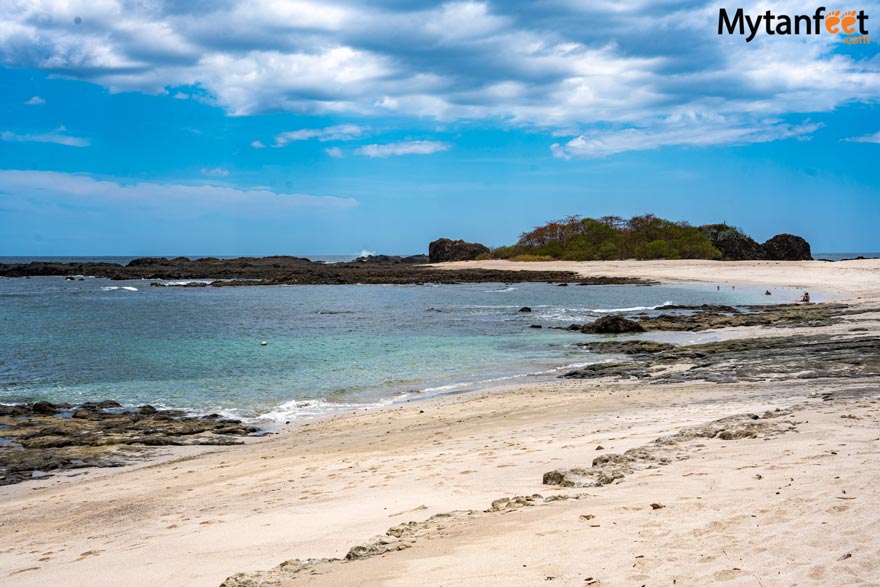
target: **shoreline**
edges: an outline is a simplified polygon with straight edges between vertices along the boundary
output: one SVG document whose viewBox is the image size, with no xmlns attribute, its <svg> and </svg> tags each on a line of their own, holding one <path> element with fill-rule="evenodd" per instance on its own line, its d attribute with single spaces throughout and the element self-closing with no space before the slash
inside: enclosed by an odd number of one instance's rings
<svg viewBox="0 0 880 587">
<path fill-rule="evenodd" d="M 686 477 L 684 492 L 700 492 L 710 510 L 735 516 L 735 509 L 757 508 L 768 495 L 757 489 L 730 497 L 713 487 L 732 477 L 736 487 L 747 482 L 732 471 L 755 466 L 767 480 L 777 483 L 772 462 L 761 461 L 761 446 L 779 447 L 777 466 L 786 471 L 818 450 L 787 433 L 767 440 L 709 441 L 688 458 L 657 470 L 647 469 L 591 493 L 587 501 L 567 499 L 535 507 L 514 508 L 491 519 L 475 514 L 451 520 L 445 532 L 430 528 L 430 516 L 464 509 L 482 512 L 499 498 L 540 493 L 546 497 L 584 492 L 544 485 L 541 477 L 550 470 L 587 464 L 604 451 L 621 453 L 683 428 L 742 413 L 808 406 L 810 424 L 799 425 L 800 436 L 811 440 L 834 431 L 861 431 L 877 418 L 876 397 L 847 398 L 844 392 L 876 386 L 876 376 L 806 379 L 790 374 L 759 381 L 655 383 L 639 379 L 560 380 L 484 389 L 292 423 L 277 434 L 240 445 L 185 455 L 93 476 L 39 481 L 0 488 L 0 539 L 0 574 L 12 586 L 54 582 L 84 586 L 109 573 L 122 585 L 216 585 L 239 571 L 262 573 L 291 558 L 341 558 L 356 544 L 372 544 L 368 538 L 409 519 L 423 525 L 406 549 L 349 563 L 322 562 L 321 575 L 296 574 L 280 578 L 277 585 L 297 584 L 406 584 L 408 572 L 451 584 L 454 569 L 460 585 L 528 585 L 551 576 L 565 584 L 581 584 L 594 575 L 604 585 L 627 584 L 632 561 L 588 575 L 570 565 L 565 534 L 604 544 L 629 540 L 611 533 L 615 517 L 646 533 L 657 532 L 650 520 L 625 511 L 627 504 L 645 508 L 652 499 L 666 505 L 654 517 L 688 511 L 684 519 L 663 518 L 669 530 L 676 533 L 686 519 L 705 524 L 707 541 L 724 535 L 723 529 L 713 530 L 707 510 L 691 508 L 670 480 Z M 880 332 L 877 271 L 872 267 L 837 284 L 852 304 L 864 310 L 832 325 L 785 328 L 740 327 L 719 331 L 738 341 L 825 335 L 831 340 L 868 339 Z M 860 457 L 863 462 L 858 506 L 871 500 L 862 493 L 880 478 L 875 455 L 868 444 L 855 455 L 842 456 L 843 471 Z M 516 551 L 503 548 L 513 540 L 528 545 L 528 572 L 520 580 L 503 569 Z M 482 576 L 469 552 L 478 537 L 498 559 Z M 878 546 L 868 534 L 845 547 L 864 573 L 865 554 Z M 675 551 L 690 572 L 673 576 L 698 577 L 688 553 L 661 539 L 664 550 L 645 559 L 661 559 Z M 705 563 L 709 583 L 741 565 L 716 558 Z M 775 555 L 761 558 L 760 572 L 798 556 L 775 548 Z M 866 512 L 855 506 L 833 519 L 842 526 Z M 629 549 L 598 549 L 615 562 Z M 661 564 L 645 576 L 665 576 L 674 571 Z M 796 564 L 785 576 L 790 581 L 805 580 Z M 814 487 L 799 473 L 803 500 Z M 579 518 L 586 512 L 596 517 L 599 530 Z M 797 530 L 799 521 L 788 519 L 782 533 Z M 809 275 L 800 282 L 814 288 L 820 276 Z M 423 565 L 437 555 L 443 563 L 429 569 Z M 599 568 L 602 557 L 579 557 Z M 841 399 L 822 403 L 826 393 L 839 393 Z M 657 277 L 672 269 L 654 267 Z M 724 474 L 712 462 L 725 462 Z M 840 563 L 821 564 L 825 572 Z M 851 413 L 862 420 L 841 418 Z M 824 582 L 843 585 L 840 578 Z"/>
<path fill-rule="evenodd" d="M 880 259 L 861 259 L 842 261 L 711 261 L 705 260 L 611 261 L 581 262 L 561 261 L 539 262 L 514 262 L 502 260 L 467 261 L 430 265 L 438 269 L 449 270 L 472 269 L 510 270 L 515 267 L 523 271 L 573 271 L 586 278 L 599 274 L 614 277 L 638 274 L 661 283 L 698 284 L 750 285 L 759 287 L 776 286 L 821 291 L 838 301 L 856 303 L 862 299 L 880 298 L 880 292 L 870 287 L 878 279 L 871 273 L 880 271 Z M 862 273 L 862 279 L 851 280 L 851 272 Z"/>
</svg>

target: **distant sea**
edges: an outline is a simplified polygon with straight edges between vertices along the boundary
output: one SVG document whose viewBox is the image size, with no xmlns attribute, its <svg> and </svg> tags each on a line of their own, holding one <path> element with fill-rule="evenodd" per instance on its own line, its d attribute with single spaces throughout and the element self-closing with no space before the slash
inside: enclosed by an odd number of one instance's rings
<svg viewBox="0 0 880 587">
<path fill-rule="evenodd" d="M 149 256 L 141 255 L 139 256 L 0 256 L 0 263 L 7 263 L 54 262 L 62 263 L 85 262 L 104 262 L 125 265 L 134 259 Z M 346 262 L 353 260 L 361 255 L 317 255 L 313 256 L 295 255 L 295 256 L 307 258 L 313 261 L 322 261 L 327 263 Z M 183 255 L 156 255 L 154 256 L 172 258 L 181 256 L 193 259 L 204 258 L 208 255 L 197 255 L 193 256 Z M 213 256 L 219 259 L 229 259 L 247 256 Z M 370 254 L 365 251 L 361 254 Z"/>
<path fill-rule="evenodd" d="M 217 412 L 242 418 L 281 421 L 473 389 L 480 386 L 550 379 L 572 367 L 607 360 L 575 345 L 591 338 L 548 327 L 587 322 L 610 313 L 657 314 L 664 305 L 713 303 L 736 305 L 796 301 L 802 292 L 776 287 L 773 297 L 763 296 L 764 288 L 676 285 L 650 286 L 559 286 L 544 283 L 395 286 L 364 285 L 197 288 L 149 287 L 149 281 L 115 281 L 93 278 L 70 282 L 60 277 L 0 278 L 0 402 L 47 401 L 74 403 L 111 398 L 131 407 L 147 403 L 199 413 Z M 127 262 L 128 257 L 91 258 Z M 518 312 L 523 305 L 533 308 L 531 313 Z"/>
<path fill-rule="evenodd" d="M 839 261 L 849 259 L 854 259 L 858 257 L 863 257 L 867 259 L 873 259 L 880 258 L 880 253 L 876 252 L 870 253 L 866 253 L 814 253 L 813 256 L 815 260 Z"/>
</svg>

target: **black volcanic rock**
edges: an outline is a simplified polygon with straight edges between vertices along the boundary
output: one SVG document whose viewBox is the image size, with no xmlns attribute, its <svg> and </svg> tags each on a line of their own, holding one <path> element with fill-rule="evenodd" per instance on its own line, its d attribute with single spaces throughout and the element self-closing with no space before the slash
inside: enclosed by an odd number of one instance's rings
<svg viewBox="0 0 880 587">
<path fill-rule="evenodd" d="M 147 455 L 148 447 L 178 445 L 225 445 L 242 443 L 235 436 L 246 436 L 260 431 L 237 420 L 220 419 L 214 415 L 193 418 L 178 410 L 160 410 L 145 405 L 137 410 L 126 410 L 117 402 L 109 400 L 100 402 L 88 402 L 75 407 L 68 404 L 54 404 L 43 401 L 30 404 L 0 405 L 0 486 L 50 476 L 58 471 L 87 467 L 117 467 Z M 56 417 L 61 414 L 72 412 L 72 417 Z"/>
<path fill-rule="evenodd" d="M 584 277 L 568 271 L 524 271 L 477 269 L 440 269 L 425 266 L 425 255 L 400 258 L 387 257 L 378 261 L 361 261 L 345 263 L 331 263 L 313 262 L 308 259 L 288 256 L 225 259 L 205 258 L 191 260 L 184 258 L 171 259 L 153 258 L 134 260 L 127 266 L 111 263 L 80 263 L 36 262 L 25 264 L 0 264 L 0 277 L 57 276 L 85 275 L 116 280 L 214 280 L 210 283 L 194 281 L 184 284 L 153 283 L 149 285 L 193 287 L 251 286 L 260 285 L 409 284 L 438 283 L 506 283 L 539 282 L 556 283 L 564 281 L 581 285 L 599 285 L 622 284 L 647 285 L 652 282 L 634 278 Z"/>
<path fill-rule="evenodd" d="M 490 251 L 487 247 L 479 243 L 468 243 L 462 240 L 458 240 L 454 241 L 446 238 L 442 238 L 429 243 L 429 258 L 431 263 L 437 263 L 472 260 L 482 255 L 487 255 Z"/>
<path fill-rule="evenodd" d="M 353 260 L 354 263 L 380 264 L 424 264 L 429 262 L 429 256 L 421 254 L 419 255 L 413 255 L 404 257 L 400 256 L 378 255 L 372 255 L 359 257 Z"/>
<path fill-rule="evenodd" d="M 762 245 L 767 259 L 772 260 L 794 261 L 809 260 L 813 260 L 811 253 L 811 248 L 808 242 L 800 236 L 789 234 L 778 234 L 767 241 Z"/>
<path fill-rule="evenodd" d="M 712 243 L 722 254 L 722 260 L 761 260 L 765 258 L 765 252 L 762 246 L 753 239 L 735 228 L 725 224 L 712 224 L 699 227 L 710 239 Z"/>
<path fill-rule="evenodd" d="M 591 323 L 570 326 L 567 330 L 576 330 L 588 334 L 608 334 L 639 333 L 644 332 L 644 328 L 637 322 L 628 319 L 620 315 L 611 315 L 602 317 Z"/>
</svg>

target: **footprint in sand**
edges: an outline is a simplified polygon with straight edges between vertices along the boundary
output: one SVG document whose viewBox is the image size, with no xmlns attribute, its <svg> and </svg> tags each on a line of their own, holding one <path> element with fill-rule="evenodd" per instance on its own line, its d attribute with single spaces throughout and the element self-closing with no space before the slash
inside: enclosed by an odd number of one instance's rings
<svg viewBox="0 0 880 587">
<path fill-rule="evenodd" d="M 726 569 L 714 573 L 713 578 L 716 581 L 728 581 L 738 577 L 741 572 L 740 569 Z"/>
<path fill-rule="evenodd" d="M 78 559 L 76 560 L 83 560 L 90 557 L 100 555 L 103 551 L 101 550 L 89 550 L 80 554 Z"/>
</svg>

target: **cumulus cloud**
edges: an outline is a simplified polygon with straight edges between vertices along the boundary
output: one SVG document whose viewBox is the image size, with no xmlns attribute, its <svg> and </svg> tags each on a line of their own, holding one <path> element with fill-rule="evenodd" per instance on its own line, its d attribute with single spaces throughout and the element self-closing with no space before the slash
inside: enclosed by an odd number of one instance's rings
<svg viewBox="0 0 880 587">
<path fill-rule="evenodd" d="M 324 149 L 325 153 L 329 156 L 333 158 L 340 158 L 344 157 L 343 150 L 338 147 L 330 147 Z"/>
<path fill-rule="evenodd" d="M 364 127 L 352 124 L 344 124 L 318 129 L 302 129 L 280 133 L 275 136 L 274 143 L 274 147 L 282 147 L 291 142 L 304 141 L 314 139 L 322 142 L 331 141 L 348 141 L 356 139 L 363 135 L 368 130 Z"/>
<path fill-rule="evenodd" d="M 266 145 L 259 140 L 255 140 L 250 143 L 250 147 L 257 149 L 262 149 L 266 147 Z"/>
<path fill-rule="evenodd" d="M 450 145 L 444 142 L 423 140 L 421 141 L 408 141 L 385 144 L 370 144 L 357 148 L 353 153 L 371 158 L 386 158 L 391 156 L 410 155 L 425 155 L 445 151 L 449 149 Z"/>
<path fill-rule="evenodd" d="M 26 105 L 42 105 L 46 103 L 45 99 L 35 95 L 23 103 Z"/>
<path fill-rule="evenodd" d="M 848 142 L 865 143 L 871 143 L 880 144 L 880 131 L 869 135 L 857 137 L 852 137 L 843 139 Z"/>
<path fill-rule="evenodd" d="M 88 147 L 91 142 L 87 139 L 73 136 L 66 134 L 66 127 L 62 126 L 57 129 L 48 133 L 20 134 L 9 131 L 0 132 L 0 140 L 11 142 L 26 142 L 51 143 L 73 147 Z"/>
<path fill-rule="evenodd" d="M 17 200 L 51 201 L 55 206 L 64 201 L 73 204 L 99 204 L 103 206 L 120 206 L 137 210 L 166 210 L 171 205 L 176 210 L 190 209 L 198 210 L 200 214 L 207 214 L 219 210 L 240 210 L 249 214 L 294 212 L 298 210 L 317 209 L 341 210 L 357 206 L 358 202 L 353 198 L 290 193 L 280 193 L 264 188 L 247 189 L 209 185 L 144 182 L 127 183 L 116 180 L 101 180 L 85 175 L 55 172 L 20 170 L 0 170 L 0 195 Z"/>
<path fill-rule="evenodd" d="M 557 0 L 541 3 L 528 1 L 370 2 L 363 0 L 244 1 L 144 3 L 132 11 L 125 0 L 69 1 L 34 0 L 0 4 L 0 63 L 14 67 L 32 67 L 101 84 L 114 91 L 177 92 L 183 87 L 200 87 L 206 99 L 236 116 L 279 111 L 338 117 L 390 116 L 479 121 L 499 125 L 527 125 L 547 132 L 574 129 L 587 145 L 596 140 L 612 146 L 571 146 L 570 151 L 619 152 L 624 145 L 727 144 L 787 136 L 785 132 L 745 132 L 767 118 L 830 111 L 845 103 L 876 101 L 880 93 L 880 59 L 845 46 L 829 35 L 793 37 L 759 35 L 751 44 L 736 36 L 717 36 L 718 4 L 704 0 L 637 0 L 630 2 Z M 665 121 L 683 111 L 702 117 L 720 115 L 716 133 L 703 132 L 699 143 L 676 139 Z M 279 141 L 322 140 L 321 129 L 301 129 Z M 748 0 L 741 6 L 751 15 L 767 9 L 759 0 Z M 879 0 L 865 0 L 858 8 L 880 15 Z M 606 137 L 597 128 L 611 128 Z"/>
</svg>

